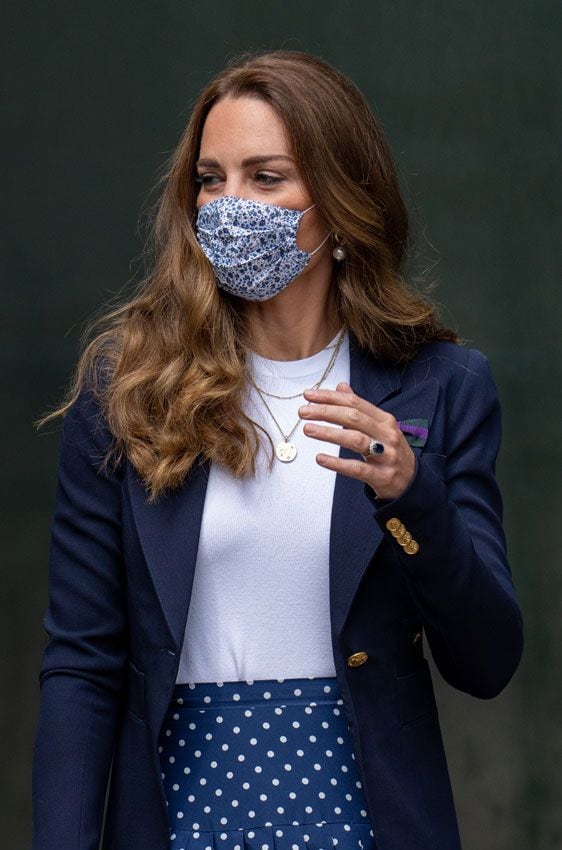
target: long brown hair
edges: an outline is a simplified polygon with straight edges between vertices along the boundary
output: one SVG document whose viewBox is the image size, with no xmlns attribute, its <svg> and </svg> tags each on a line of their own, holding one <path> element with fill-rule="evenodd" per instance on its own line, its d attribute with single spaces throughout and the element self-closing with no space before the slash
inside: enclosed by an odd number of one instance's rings
<svg viewBox="0 0 562 850">
<path fill-rule="evenodd" d="M 131 299 L 92 322 L 85 336 L 102 324 L 102 329 L 83 348 L 64 404 L 38 421 L 38 426 L 66 412 L 86 384 L 94 391 L 114 440 L 105 462 L 112 457 L 117 464 L 126 455 L 148 488 L 150 501 L 155 501 L 164 490 L 179 487 L 199 457 L 219 462 L 237 476 L 252 474 L 260 441 L 256 425 L 244 414 L 242 403 L 249 332 L 235 299 L 218 288 L 212 270 L 195 237 L 196 197 L 195 168 L 204 122 L 210 109 L 220 98 L 249 96 L 263 99 L 277 111 L 286 126 L 298 168 L 321 215 L 346 246 L 348 257 L 333 270 L 338 316 L 362 347 L 384 362 L 406 363 L 424 341 L 434 338 L 458 341 L 455 333 L 439 323 L 434 305 L 407 285 L 403 274 L 408 248 L 408 215 L 400 192 L 390 147 L 363 97 L 353 83 L 322 59 L 301 52 L 277 51 L 243 57 L 228 65 L 202 92 L 176 148 L 166 164 L 160 196 L 150 238 L 152 265 Z"/>
</svg>

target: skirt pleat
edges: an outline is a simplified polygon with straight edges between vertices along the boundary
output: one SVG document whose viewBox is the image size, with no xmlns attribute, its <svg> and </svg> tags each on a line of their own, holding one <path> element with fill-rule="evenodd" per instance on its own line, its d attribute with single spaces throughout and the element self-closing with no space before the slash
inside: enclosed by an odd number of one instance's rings
<svg viewBox="0 0 562 850">
<path fill-rule="evenodd" d="M 159 751 L 163 783 L 167 801 L 171 850 L 353 850 L 377 850 L 351 741 L 350 733 L 336 677 L 177 684 L 160 734 Z"/>
</svg>

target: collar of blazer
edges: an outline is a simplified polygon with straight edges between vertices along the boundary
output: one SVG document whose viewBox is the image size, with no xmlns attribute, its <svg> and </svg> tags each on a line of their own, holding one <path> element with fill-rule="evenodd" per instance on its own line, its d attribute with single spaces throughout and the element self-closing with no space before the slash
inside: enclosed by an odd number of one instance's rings
<svg viewBox="0 0 562 850">
<path fill-rule="evenodd" d="M 155 504 L 148 504 L 145 490 L 132 466 L 127 462 L 127 481 L 136 528 L 157 595 L 171 635 L 179 653 L 182 646 L 194 574 L 209 467 L 208 461 L 193 469 L 182 486 Z M 330 608 L 333 630 L 337 635 L 341 631 L 362 576 L 382 539 L 382 532 L 373 518 L 373 505 L 365 495 L 363 483 L 338 474 L 335 484 L 330 535 Z M 435 379 L 425 380 L 402 393 L 402 369 L 382 365 L 373 357 L 358 348 L 352 336 L 350 342 L 350 383 L 357 394 L 390 412 L 400 420 L 416 417 L 426 420 L 430 426 L 437 399 L 439 386 Z M 341 448 L 340 457 L 354 457 L 352 451 Z M 412 447 L 419 455 L 422 447 Z"/>
</svg>

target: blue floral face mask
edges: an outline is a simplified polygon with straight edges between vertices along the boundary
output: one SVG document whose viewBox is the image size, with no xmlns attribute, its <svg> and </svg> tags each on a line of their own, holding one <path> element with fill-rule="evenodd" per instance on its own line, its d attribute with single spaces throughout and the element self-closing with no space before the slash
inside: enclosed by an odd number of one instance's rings
<svg viewBox="0 0 562 850">
<path fill-rule="evenodd" d="M 329 238 L 330 233 L 314 251 L 308 252 L 299 249 L 296 242 L 296 236 L 301 217 L 315 205 L 301 211 L 234 196 L 223 196 L 204 205 L 199 209 L 196 226 L 199 244 L 213 266 L 219 284 L 224 290 L 248 300 L 257 301 L 267 300 L 281 291 L 302 272 L 312 255 L 316 253 Z"/>
</svg>

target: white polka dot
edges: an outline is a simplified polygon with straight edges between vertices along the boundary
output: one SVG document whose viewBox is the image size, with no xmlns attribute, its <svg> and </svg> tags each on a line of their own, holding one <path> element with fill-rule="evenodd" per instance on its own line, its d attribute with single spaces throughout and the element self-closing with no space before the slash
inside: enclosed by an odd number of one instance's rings
<svg viewBox="0 0 562 850">
<path fill-rule="evenodd" d="M 341 745 L 342 744 L 344 743 L 344 739 L 340 737 L 337 737 L 337 743 Z"/>
<path fill-rule="evenodd" d="M 348 794 L 345 795 L 346 799 L 349 801 L 353 800 L 352 799 L 352 795 L 348 793 Z"/>
<path fill-rule="evenodd" d="M 250 783 L 246 782 L 244 782 L 242 786 L 245 790 L 248 790 L 250 787 Z"/>
<path fill-rule="evenodd" d="M 187 799 L 188 799 L 189 802 L 194 802 L 195 800 L 195 796 L 191 794 L 192 795 L 189 795 Z"/>
<path fill-rule="evenodd" d="M 161 746 L 158 747 L 158 751 L 160 754 L 163 750 L 163 747 Z"/>
<path fill-rule="evenodd" d="M 200 750 L 196 750 L 195 752 L 194 750 L 194 756 L 197 758 L 201 757 L 202 754 Z"/>
<path fill-rule="evenodd" d="M 293 767 L 289 764 L 285 764 L 284 767 L 284 768 L 286 771 L 290 771 L 292 768 Z"/>
<path fill-rule="evenodd" d="M 244 713 L 246 717 L 251 717 L 252 715 L 252 711 L 246 709 Z"/>
<path fill-rule="evenodd" d="M 232 697 L 233 700 L 236 701 L 240 700 L 240 695 L 238 693 L 234 693 Z"/>
<path fill-rule="evenodd" d="M 283 735 L 279 737 L 280 742 L 285 743 L 287 742 L 287 737 Z"/>
<path fill-rule="evenodd" d="M 223 743 L 221 747 L 221 748 L 223 751 L 227 751 L 229 749 L 229 745 L 225 743 Z"/>
<path fill-rule="evenodd" d="M 283 834 L 282 830 L 276 830 L 275 835 L 278 837 L 282 837 L 283 835 Z"/>
<path fill-rule="evenodd" d="M 261 773 L 262 771 L 262 767 L 258 765 L 256 765 L 254 769 L 256 773 Z"/>
<path fill-rule="evenodd" d="M 212 733 L 206 733 L 205 737 L 207 741 L 208 740 L 211 740 L 213 737 Z"/>
<path fill-rule="evenodd" d="M 191 771 L 192 770 L 188 767 L 184 767 L 183 773 L 184 772 L 187 776 Z"/>
<path fill-rule="evenodd" d="M 340 807 L 336 806 L 335 808 L 334 806 L 334 813 L 339 815 L 341 812 L 342 811 Z"/>
<path fill-rule="evenodd" d="M 248 838 L 253 838 L 255 837 L 255 833 L 253 831 L 249 831 L 251 832 L 248 832 Z"/>
<path fill-rule="evenodd" d="M 227 833 L 224 833 L 224 832 L 220 834 L 220 838 L 223 840 L 226 840 L 227 836 Z"/>
<path fill-rule="evenodd" d="M 340 713 L 340 709 L 336 708 L 333 709 L 333 714 L 337 716 L 339 716 L 341 712 Z"/>
<path fill-rule="evenodd" d="M 344 830 L 349 831 L 351 831 L 351 826 L 348 824 L 344 824 Z"/>
<path fill-rule="evenodd" d="M 331 750 L 326 750 L 325 752 L 326 756 L 331 757 L 332 757 L 333 753 Z"/>
<path fill-rule="evenodd" d="M 177 812 L 177 817 L 180 819 L 184 817 L 184 813 L 182 811 L 178 811 L 180 812 Z"/>
<path fill-rule="evenodd" d="M 367 813 L 366 810 L 362 809 L 361 808 L 360 813 L 362 817 L 367 817 Z"/>
<path fill-rule="evenodd" d="M 315 763 L 313 766 L 315 770 L 319 771 L 320 769 L 321 771 L 321 765 L 319 763 Z"/>
<path fill-rule="evenodd" d="M 165 732 L 166 737 L 171 735 L 171 730 L 167 729 Z"/>
<path fill-rule="evenodd" d="M 266 721 L 267 722 L 262 723 L 262 727 L 265 729 L 269 729 L 270 727 L 270 723 Z"/>
<path fill-rule="evenodd" d="M 239 804 L 238 800 L 235 799 L 231 801 L 231 805 L 234 807 L 237 807 Z"/>
<path fill-rule="evenodd" d="M 277 811 L 279 814 L 283 814 L 284 812 L 284 808 L 282 806 L 278 806 L 280 807 L 277 807 Z"/>
<path fill-rule="evenodd" d="M 265 801 L 268 799 L 267 795 L 263 793 L 261 794 L 260 795 L 260 800 Z"/>
<path fill-rule="evenodd" d="M 240 730 L 240 727 L 236 726 L 234 726 L 232 731 L 236 734 L 239 734 Z"/>
<path fill-rule="evenodd" d="M 193 833 L 193 838 L 197 839 L 198 837 L 199 839 L 200 833 L 197 831 Z"/>
<path fill-rule="evenodd" d="M 312 735 L 309 736 L 309 741 L 315 743 L 317 740 L 316 736 Z"/>
<path fill-rule="evenodd" d="M 357 788 L 362 788 L 361 782 L 358 780 L 357 782 L 356 780 L 356 784 L 355 782 Z"/>
<path fill-rule="evenodd" d="M 178 697 L 176 701 L 177 703 L 178 704 L 183 705 L 184 701 L 182 697 Z"/>
<path fill-rule="evenodd" d="M 228 819 L 224 816 L 220 818 L 220 823 L 224 825 L 228 823 Z"/>
<path fill-rule="evenodd" d="M 267 755 L 269 758 L 273 758 L 275 754 L 274 751 L 270 750 L 267 751 Z"/>
<path fill-rule="evenodd" d="M 177 784 L 173 784 L 172 788 L 176 791 L 179 790 L 179 785 Z"/>
<path fill-rule="evenodd" d="M 290 799 L 296 799 L 296 793 L 294 792 L 290 792 L 289 795 Z"/>
<path fill-rule="evenodd" d="M 211 807 L 207 805 L 203 809 L 205 813 L 210 813 L 211 811 Z"/>
<path fill-rule="evenodd" d="M 219 724 L 223 722 L 223 717 L 219 715 L 215 718 L 215 719 L 218 724 L 219 722 Z"/>
<path fill-rule="evenodd" d="M 179 719 L 179 715 L 178 713 L 174 713 L 173 715 L 173 719 L 175 720 Z"/>
<path fill-rule="evenodd" d="M 326 685 L 325 687 L 324 685 L 324 692 L 326 693 L 330 693 L 331 691 L 331 686 Z"/>
<path fill-rule="evenodd" d="M 303 840 L 306 842 L 310 841 L 310 836 L 308 835 L 303 835 Z"/>
<path fill-rule="evenodd" d="M 169 762 L 172 763 L 176 762 L 175 761 L 175 757 L 174 756 L 170 756 L 169 758 Z"/>
<path fill-rule="evenodd" d="M 294 728 L 298 728 L 300 727 L 300 723 L 297 721 L 293 721 L 292 725 Z"/>
<path fill-rule="evenodd" d="M 207 696 L 205 696 L 203 700 L 206 703 L 210 703 L 211 701 L 211 697 Z"/>
<path fill-rule="evenodd" d="M 331 778 L 330 781 L 331 784 L 333 785 L 337 785 L 337 780 L 335 778 Z"/>
<path fill-rule="evenodd" d="M 271 697 L 271 693 L 267 691 L 263 693 L 263 698 L 266 699 L 270 699 Z"/>
<path fill-rule="evenodd" d="M 183 739 L 179 739 L 178 743 L 181 747 L 185 746 L 185 740 Z"/>
<path fill-rule="evenodd" d="M 276 707 L 274 710 L 277 715 L 281 715 L 283 712 L 281 708 L 280 707 Z"/>
<path fill-rule="evenodd" d="M 234 773 L 232 771 L 228 771 L 226 774 L 226 776 L 228 779 L 232 779 L 234 777 Z"/>
<path fill-rule="evenodd" d="M 348 771 L 348 767 L 346 765 L 342 765 L 341 768 L 342 772 L 347 773 Z"/>
<path fill-rule="evenodd" d="M 269 850 L 269 845 L 267 843 L 263 843 L 261 847 L 261 850 Z"/>
<path fill-rule="evenodd" d="M 272 784 L 276 786 L 280 785 L 279 784 L 279 779 L 275 778 L 274 777 L 271 781 Z"/>
<path fill-rule="evenodd" d="M 189 724 L 189 729 L 191 730 L 195 730 L 196 728 L 196 724 L 192 722 L 190 723 Z"/>
<path fill-rule="evenodd" d="M 255 811 L 251 810 L 248 812 L 248 816 L 251 817 L 255 817 Z"/>
<path fill-rule="evenodd" d="M 305 713 L 310 714 L 312 713 L 312 708 L 308 707 L 305 708 Z"/>
<path fill-rule="evenodd" d="M 306 805 L 305 810 L 307 814 L 311 814 L 313 811 L 312 807 Z"/>
<path fill-rule="evenodd" d="M 237 760 L 241 762 L 243 762 L 245 760 L 245 756 L 243 754 L 239 754 L 237 757 Z"/>
<path fill-rule="evenodd" d="M 215 789 L 215 795 L 217 796 L 221 796 L 223 792 L 222 791 L 220 788 L 216 788 L 218 789 Z"/>
<path fill-rule="evenodd" d="M 305 785 L 309 784 L 309 779 L 305 777 L 304 776 L 301 780 L 301 783 Z"/>
<path fill-rule="evenodd" d="M 300 696 L 302 694 L 302 690 L 298 688 L 294 690 L 294 695 L 296 696 Z"/>
<path fill-rule="evenodd" d="M 321 799 L 325 799 L 326 797 L 326 796 L 325 792 L 321 791 L 318 793 L 318 797 Z"/>
<path fill-rule="evenodd" d="M 294 844 L 291 846 L 291 850 L 299 850 L 299 846 L 298 844 Z"/>
<path fill-rule="evenodd" d="M 257 739 L 254 737 L 250 739 L 250 744 L 255 745 L 257 744 Z"/>
<path fill-rule="evenodd" d="M 203 777 L 201 777 L 199 781 L 199 782 L 201 785 L 205 785 L 207 780 Z"/>
<path fill-rule="evenodd" d="M 296 752 L 297 755 L 302 757 L 303 755 L 304 757 L 304 751 L 302 749 L 298 749 Z"/>
<path fill-rule="evenodd" d="M 325 729 L 329 728 L 329 724 L 325 721 L 323 721 L 321 725 Z"/>
<path fill-rule="evenodd" d="M 218 763 L 214 760 L 210 762 L 210 767 L 212 768 L 216 768 L 218 765 Z"/>
</svg>

